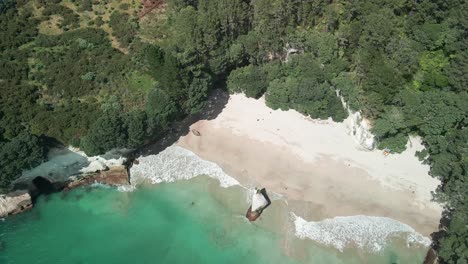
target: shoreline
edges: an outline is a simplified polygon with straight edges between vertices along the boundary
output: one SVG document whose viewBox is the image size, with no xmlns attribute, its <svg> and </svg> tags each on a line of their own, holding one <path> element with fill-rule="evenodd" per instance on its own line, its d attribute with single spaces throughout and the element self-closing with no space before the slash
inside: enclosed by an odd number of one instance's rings
<svg viewBox="0 0 468 264">
<path fill-rule="evenodd" d="M 130 166 L 129 170 L 141 169 L 140 181 L 135 173 L 130 176 L 131 184 L 126 188 L 117 188 L 122 191 L 132 191 L 136 184 L 147 182 L 155 183 L 179 180 L 180 173 L 186 176 L 180 179 L 189 179 L 199 175 L 207 175 L 220 181 L 221 187 L 239 185 L 245 188 L 264 187 L 283 198 L 290 212 L 315 229 L 331 221 L 345 221 L 372 217 L 393 219 L 427 237 L 438 228 L 441 209 L 439 205 L 430 201 L 431 196 L 430 191 L 437 187 L 438 181 L 428 175 L 428 166 L 420 163 L 414 156 L 414 151 L 421 148 L 420 143 L 413 139 L 413 145 L 404 153 L 385 157 L 378 151 L 369 151 L 362 148 L 349 133 L 346 122 L 336 123 L 329 120 L 313 120 L 293 111 L 272 110 L 265 105 L 263 100 L 249 99 L 242 95 L 232 95 L 227 104 L 218 116 L 193 123 L 190 128 L 199 131 L 201 135 L 196 135 L 188 131 L 177 142 L 156 155 L 143 154 L 140 158 L 140 165 Z M 390 172 L 386 169 L 396 164 L 401 166 Z"/>
<path fill-rule="evenodd" d="M 308 221 L 296 215 L 296 211 L 311 211 L 310 202 L 303 202 L 291 200 L 284 196 L 269 190 L 269 194 L 273 202 L 271 207 L 252 225 L 266 228 L 282 237 L 281 241 L 286 242 L 297 239 L 298 245 L 311 245 L 323 247 L 343 253 L 355 249 L 366 254 L 380 254 L 388 249 L 387 246 L 401 245 L 410 250 L 425 250 L 430 244 L 430 239 L 421 235 L 411 227 L 397 220 L 386 217 L 361 215 L 328 218 L 315 221 Z M 138 162 L 131 168 L 132 180 L 132 186 L 152 186 L 159 184 L 171 183 L 184 185 L 191 181 L 197 182 L 209 179 L 210 185 L 215 188 L 209 188 L 217 201 L 221 202 L 228 208 L 233 208 L 234 217 L 239 217 L 245 220 L 245 211 L 251 203 L 250 199 L 254 188 L 243 185 L 230 176 L 215 163 L 204 160 L 192 152 L 179 146 L 171 146 L 158 154 L 141 157 Z M 231 193 L 242 191 L 241 197 L 232 197 Z M 287 246 L 284 250 L 288 252 L 289 248 Z"/>
<path fill-rule="evenodd" d="M 249 99 L 242 95 L 232 95 L 228 103 L 219 116 L 212 120 L 200 120 L 190 127 L 200 132 L 201 137 L 190 133 L 180 138 L 177 145 L 193 152 L 202 158 L 215 163 L 244 186 L 251 188 L 258 186 L 287 197 L 292 212 L 309 221 L 317 221 L 342 216 L 368 215 L 392 218 L 410 226 L 425 236 L 437 230 L 441 209 L 439 205 L 431 201 L 431 192 L 439 182 L 427 174 L 428 166 L 420 163 L 413 154 L 419 143 L 413 142 L 413 147 L 403 153 L 384 157 L 377 151 L 365 151 L 359 148 L 351 136 L 345 133 L 345 123 L 311 120 L 294 111 L 282 111 L 269 109 L 262 100 Z M 390 166 L 399 165 L 393 172 L 384 171 Z M 380 168 L 384 173 L 376 173 Z M 393 176 L 403 171 L 402 175 Z"/>
</svg>

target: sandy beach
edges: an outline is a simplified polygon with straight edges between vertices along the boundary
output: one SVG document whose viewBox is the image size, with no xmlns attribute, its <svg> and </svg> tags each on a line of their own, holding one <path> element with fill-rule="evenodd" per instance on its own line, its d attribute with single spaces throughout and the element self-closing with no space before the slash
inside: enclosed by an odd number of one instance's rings
<svg viewBox="0 0 468 264">
<path fill-rule="evenodd" d="M 180 139 L 176 144 L 193 152 L 202 158 L 216 163 L 228 174 L 247 187 L 262 187 L 286 197 L 292 212 L 309 221 L 317 221 L 338 216 L 348 216 L 363 215 L 388 217 L 409 225 L 418 232 L 426 236 L 436 230 L 439 222 L 441 210 L 439 205 L 431 201 L 431 193 L 440 182 L 428 175 L 429 166 L 422 164 L 413 154 L 422 147 L 418 139 L 413 137 L 409 143 L 408 148 L 404 153 L 384 156 L 380 150 L 370 151 L 366 150 L 357 143 L 351 134 L 348 122 L 338 123 L 329 120 L 323 121 L 309 119 L 295 111 L 272 110 L 266 106 L 263 99 L 256 100 L 247 98 L 242 95 L 232 95 L 222 112 L 213 120 L 200 120 L 190 127 L 200 132 L 201 137 L 190 133 Z"/>
</svg>

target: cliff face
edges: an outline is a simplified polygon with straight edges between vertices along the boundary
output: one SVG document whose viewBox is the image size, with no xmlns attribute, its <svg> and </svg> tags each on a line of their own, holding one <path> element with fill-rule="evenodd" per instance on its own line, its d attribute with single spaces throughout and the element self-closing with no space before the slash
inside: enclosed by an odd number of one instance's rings
<svg viewBox="0 0 468 264">
<path fill-rule="evenodd" d="M 341 96 L 339 91 L 336 91 L 338 97 L 340 97 L 343 106 L 349 114 L 348 118 L 344 122 L 348 131 L 348 133 L 352 135 L 354 139 L 359 145 L 368 150 L 372 150 L 376 147 L 376 143 L 375 136 L 370 132 L 371 126 L 369 120 L 363 118 L 359 111 L 355 112 L 350 109 L 342 96 Z"/>
<path fill-rule="evenodd" d="M 15 191 L 17 192 L 10 193 L 6 195 L 0 195 L 0 218 L 6 217 L 6 216 L 19 213 L 32 208 L 32 200 L 30 194 L 26 191 Z"/>
<path fill-rule="evenodd" d="M 353 137 L 357 143 L 366 149 L 373 150 L 375 146 L 375 140 L 374 136 L 370 131 L 370 126 L 368 120 L 364 119 L 359 112 L 353 112 L 348 109 L 349 117 L 345 121 L 349 132 Z"/>
</svg>

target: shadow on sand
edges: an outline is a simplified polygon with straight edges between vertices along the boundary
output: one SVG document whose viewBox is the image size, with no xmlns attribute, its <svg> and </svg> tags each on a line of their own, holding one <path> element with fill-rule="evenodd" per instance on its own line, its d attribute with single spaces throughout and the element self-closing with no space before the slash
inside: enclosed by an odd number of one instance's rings
<svg viewBox="0 0 468 264">
<path fill-rule="evenodd" d="M 189 115 L 182 120 L 173 124 L 166 135 L 162 138 L 154 142 L 135 150 L 134 152 L 128 154 L 128 159 L 132 164 L 134 160 L 140 156 L 155 155 L 177 142 L 179 138 L 190 133 L 190 126 L 200 120 L 211 120 L 216 118 L 221 112 L 223 110 L 229 99 L 229 95 L 227 91 L 220 89 L 216 89 L 211 92 L 205 107 L 200 113 Z"/>
</svg>

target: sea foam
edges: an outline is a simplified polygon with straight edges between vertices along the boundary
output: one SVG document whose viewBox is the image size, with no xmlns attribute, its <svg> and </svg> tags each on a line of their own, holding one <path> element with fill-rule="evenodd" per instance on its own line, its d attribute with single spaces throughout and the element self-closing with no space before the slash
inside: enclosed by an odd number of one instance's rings
<svg viewBox="0 0 468 264">
<path fill-rule="evenodd" d="M 423 236 L 407 225 L 391 218 L 359 215 L 342 217 L 337 217 L 316 222 L 308 222 L 292 213 L 294 220 L 296 236 L 303 239 L 307 238 L 326 245 L 335 247 L 342 252 L 345 247 L 355 246 L 366 251 L 377 252 L 384 249 L 389 239 L 396 237 L 401 237 L 406 239 L 407 246 L 415 244 L 425 246 L 429 246 L 431 242 L 429 238 Z"/>
<path fill-rule="evenodd" d="M 200 175 L 206 175 L 212 178 L 219 180 L 220 186 L 225 188 L 236 185 L 239 185 L 239 182 L 225 173 L 217 164 L 202 159 L 192 152 L 181 147 L 177 146 L 170 146 L 163 151 L 156 155 L 151 155 L 138 158 L 138 164 L 134 164 L 130 169 L 131 181 L 132 185 L 136 185 L 143 182 L 149 181 L 154 184 L 164 182 L 173 182 L 177 180 L 187 180 Z"/>
</svg>

